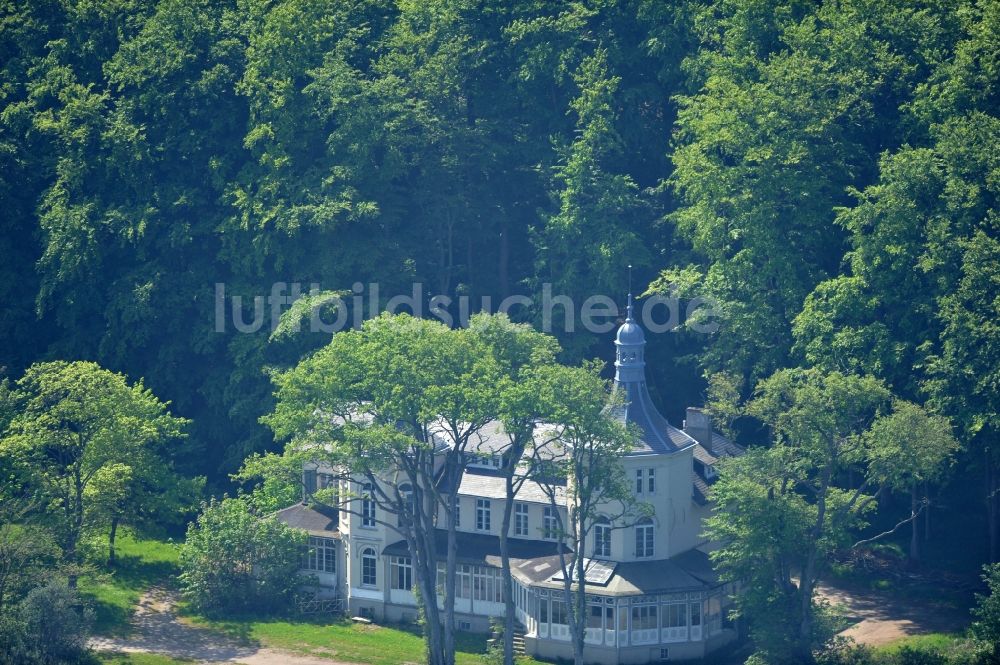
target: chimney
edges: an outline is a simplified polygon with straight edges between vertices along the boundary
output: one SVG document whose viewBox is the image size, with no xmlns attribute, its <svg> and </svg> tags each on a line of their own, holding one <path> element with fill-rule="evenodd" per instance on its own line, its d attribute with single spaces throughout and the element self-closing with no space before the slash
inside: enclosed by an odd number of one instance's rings
<svg viewBox="0 0 1000 665">
<path fill-rule="evenodd" d="M 708 414 L 697 408 L 689 406 L 686 410 L 686 416 L 683 425 L 683 431 L 693 438 L 699 443 L 710 453 L 714 454 L 713 447 L 713 436 L 711 420 Z"/>
</svg>

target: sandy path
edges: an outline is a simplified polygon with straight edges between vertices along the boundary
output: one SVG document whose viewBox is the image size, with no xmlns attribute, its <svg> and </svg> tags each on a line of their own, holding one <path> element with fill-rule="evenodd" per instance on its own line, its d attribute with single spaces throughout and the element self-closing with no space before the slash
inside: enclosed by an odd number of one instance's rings
<svg viewBox="0 0 1000 665">
<path fill-rule="evenodd" d="M 862 644 L 877 646 L 888 644 L 909 636 L 937 632 L 959 632 L 967 626 L 969 618 L 945 603 L 936 603 L 930 600 L 922 601 L 897 601 L 883 593 L 835 588 L 825 583 L 818 586 L 817 594 L 836 606 L 844 606 L 849 616 L 857 622 L 840 634 Z"/>
<path fill-rule="evenodd" d="M 244 665 L 353 665 L 348 663 L 291 653 L 274 649 L 243 645 L 216 632 L 187 625 L 178 621 L 173 609 L 174 596 L 165 589 L 153 587 L 143 595 L 132 619 L 133 631 L 128 637 L 94 637 L 89 642 L 90 648 L 99 651 L 154 653 L 206 663 L 238 663 Z"/>
</svg>

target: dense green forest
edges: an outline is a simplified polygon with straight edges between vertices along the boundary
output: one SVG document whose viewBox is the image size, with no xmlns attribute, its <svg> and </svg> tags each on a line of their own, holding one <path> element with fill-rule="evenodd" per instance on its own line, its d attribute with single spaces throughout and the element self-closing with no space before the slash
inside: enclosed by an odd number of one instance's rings
<svg viewBox="0 0 1000 665">
<path fill-rule="evenodd" d="M 963 449 L 931 499 L 959 515 L 974 557 L 1000 557 L 1000 4 L 994 0 L 846 0 L 767 2 L 760 0 L 503 0 L 1 0 L 0 10 L 0 366 L 12 382 L 41 360 L 89 360 L 138 380 L 191 423 L 180 470 L 222 490 L 248 454 L 277 447 L 259 418 L 275 410 L 268 367 L 286 366 L 330 339 L 317 333 L 270 341 L 267 328 L 253 334 L 216 331 L 216 284 L 249 303 L 280 281 L 340 290 L 378 282 L 382 300 L 423 283 L 426 295 L 537 296 L 545 284 L 580 301 L 593 293 L 623 299 L 631 263 L 639 291 L 712 299 L 721 325 L 711 336 L 687 330 L 649 337 L 650 385 L 669 418 L 710 396 L 747 443 L 762 439 L 756 420 L 739 410 L 759 381 L 786 367 L 878 376 L 896 394 L 948 418 Z M 610 337 L 580 332 L 560 334 L 566 362 L 611 354 Z"/>
</svg>

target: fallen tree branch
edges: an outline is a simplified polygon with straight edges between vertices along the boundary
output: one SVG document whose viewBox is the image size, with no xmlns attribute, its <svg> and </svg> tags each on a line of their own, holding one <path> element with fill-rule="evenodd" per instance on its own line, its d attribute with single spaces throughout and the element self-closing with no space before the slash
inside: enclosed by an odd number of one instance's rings
<svg viewBox="0 0 1000 665">
<path fill-rule="evenodd" d="M 850 549 L 854 549 L 862 545 L 871 543 L 894 533 L 900 528 L 906 524 L 910 523 L 918 517 L 929 504 L 929 502 L 925 497 L 921 502 L 919 508 L 911 513 L 909 517 L 899 522 L 891 529 L 878 534 L 870 538 L 861 540 L 853 544 Z"/>
</svg>

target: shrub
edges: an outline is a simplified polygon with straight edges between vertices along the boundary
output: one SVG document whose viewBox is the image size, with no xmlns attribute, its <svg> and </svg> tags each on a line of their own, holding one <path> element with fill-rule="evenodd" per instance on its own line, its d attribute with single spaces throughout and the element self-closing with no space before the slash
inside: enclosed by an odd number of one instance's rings
<svg viewBox="0 0 1000 665">
<path fill-rule="evenodd" d="M 60 582 L 54 582 L 30 591 L 13 612 L 6 613 L 0 620 L 0 663 L 45 665 L 75 662 L 84 655 L 92 616 L 76 592 Z"/>
<path fill-rule="evenodd" d="M 893 661 L 893 665 L 949 665 L 949 659 L 943 655 L 932 651 L 916 649 L 907 646 L 903 646 L 895 655 Z"/>
<path fill-rule="evenodd" d="M 984 567 L 983 579 L 986 583 L 990 592 L 988 596 L 977 594 L 977 607 L 971 611 L 977 620 L 971 625 L 971 632 L 974 638 L 979 641 L 991 652 L 988 657 L 995 663 L 1000 663 L 1000 563 L 989 565 Z"/>
<path fill-rule="evenodd" d="M 181 548 L 182 592 L 196 610 L 210 616 L 225 614 L 280 613 L 289 608 L 302 581 L 298 574 L 305 540 L 305 533 L 291 528 L 272 517 L 263 517 L 253 514 L 244 500 L 228 498 L 205 505 L 201 514 L 188 530 L 186 542 Z"/>
</svg>

